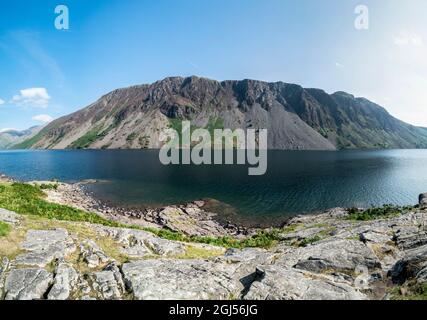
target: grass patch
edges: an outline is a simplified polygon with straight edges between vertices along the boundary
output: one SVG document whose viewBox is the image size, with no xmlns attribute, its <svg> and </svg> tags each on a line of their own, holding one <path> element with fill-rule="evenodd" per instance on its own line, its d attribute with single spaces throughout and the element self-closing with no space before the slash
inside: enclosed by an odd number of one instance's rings
<svg viewBox="0 0 427 320">
<path fill-rule="evenodd" d="M 54 219 L 68 221 L 78 221 L 114 227 L 121 227 L 121 224 L 105 219 L 94 213 L 91 213 L 67 206 L 48 202 L 43 199 L 45 195 L 40 187 L 22 183 L 13 183 L 0 185 L 0 207 L 24 215 L 32 215 L 50 219 Z"/>
<path fill-rule="evenodd" d="M 0 257 L 6 257 L 10 260 L 16 259 L 14 258 L 21 253 L 20 245 L 25 238 L 26 230 L 20 227 L 14 228 L 8 226 L 6 232 L 0 238 Z M 0 225 L 2 224 L 0 221 Z"/>
<path fill-rule="evenodd" d="M 207 259 L 219 256 L 223 254 L 225 250 L 223 249 L 209 249 L 201 247 L 202 246 L 189 245 L 188 247 L 187 245 L 186 253 L 175 257 L 175 258 L 180 259 Z"/>
<path fill-rule="evenodd" d="M 322 240 L 323 239 L 320 235 L 316 235 L 314 236 L 305 238 L 299 242 L 298 243 L 298 247 L 305 247 L 312 244 Z"/>
<path fill-rule="evenodd" d="M 5 223 L 1 221 L 0 222 L 0 237 L 4 237 L 8 235 L 11 229 L 10 225 Z"/>
<path fill-rule="evenodd" d="M 43 183 L 44 184 L 40 184 L 39 186 L 41 190 L 57 190 L 59 186 L 58 183 L 51 183 L 47 184 Z"/>
<path fill-rule="evenodd" d="M 328 228 L 317 233 L 317 234 L 310 237 L 305 238 L 300 241 L 299 241 L 295 244 L 299 247 L 305 247 L 325 239 L 329 237 L 337 229 L 334 227 L 330 227 Z"/>
<path fill-rule="evenodd" d="M 232 237 L 226 236 L 222 237 L 188 236 L 182 233 L 170 231 L 165 229 L 143 228 L 143 230 L 147 231 L 167 240 L 177 241 L 191 243 L 191 242 L 205 244 L 222 247 L 229 248 L 248 248 L 252 247 L 269 248 L 276 244 L 280 239 L 279 230 L 261 231 L 254 235 L 245 239 L 239 240 Z"/>
<path fill-rule="evenodd" d="M 70 145 L 69 148 L 76 149 L 85 149 L 89 147 L 92 143 L 99 139 L 103 137 L 103 136 L 102 132 L 100 135 L 100 132 L 102 128 L 102 126 L 96 126 L 96 127 L 89 131 Z"/>
<path fill-rule="evenodd" d="M 365 210 L 361 210 L 354 208 L 349 209 L 347 219 L 357 221 L 368 221 L 372 220 L 389 218 L 405 214 L 411 211 L 415 207 L 409 206 L 404 207 L 400 206 L 389 205 L 385 205 L 381 207 L 375 207 Z"/>
<path fill-rule="evenodd" d="M 304 227 L 304 225 L 299 223 L 297 224 L 292 224 L 287 226 L 283 228 L 281 232 L 284 234 L 294 233 L 294 232 L 298 231 Z"/>
<path fill-rule="evenodd" d="M 211 142 L 213 143 L 215 129 L 224 129 L 224 123 L 223 119 L 211 117 L 209 120 L 208 124 L 206 125 L 204 129 L 208 130 L 209 133 L 211 138 Z M 182 143 L 182 122 L 186 120 L 176 119 L 169 119 L 169 127 L 178 132 L 179 138 L 180 143 Z M 190 135 L 196 130 L 201 128 L 197 126 L 195 126 L 190 123 Z"/>
</svg>

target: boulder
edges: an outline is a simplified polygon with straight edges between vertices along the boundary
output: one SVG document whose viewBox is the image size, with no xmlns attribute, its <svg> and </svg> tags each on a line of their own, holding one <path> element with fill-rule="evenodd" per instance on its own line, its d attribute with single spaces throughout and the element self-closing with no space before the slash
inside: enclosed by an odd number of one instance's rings
<svg viewBox="0 0 427 320">
<path fill-rule="evenodd" d="M 94 291 L 100 299 L 105 300 L 116 300 L 121 298 L 124 287 L 122 285 L 121 279 L 119 283 L 118 282 L 114 272 L 107 270 L 96 272 L 89 275 L 92 282 L 92 287 Z"/>
<path fill-rule="evenodd" d="M 48 300 L 65 300 L 69 299 L 72 291 L 75 287 L 77 283 L 78 279 L 78 274 L 75 269 L 68 264 L 64 263 L 59 263 L 55 270 L 55 274 L 54 283 L 48 295 Z"/>
<path fill-rule="evenodd" d="M 297 254 L 301 257 L 294 267 L 300 269 L 315 272 L 321 272 L 331 270 L 338 272 L 354 272 L 357 268 L 362 266 L 368 268 L 368 270 L 373 270 L 381 268 L 381 263 L 372 250 L 360 241 L 350 240 L 335 240 L 321 243 L 301 249 Z"/>
<path fill-rule="evenodd" d="M 163 259 L 138 261 L 124 264 L 122 268 L 125 282 L 134 295 L 135 299 L 142 300 L 172 299 L 181 300 L 194 299 L 199 300 L 212 299 L 221 300 L 241 297 L 241 293 L 250 285 L 256 276 L 256 265 L 263 263 L 269 263 L 271 254 L 263 250 L 255 249 L 228 251 L 224 257 L 220 257 L 214 260 L 169 260 Z"/>
<path fill-rule="evenodd" d="M 14 269 L 10 271 L 5 283 L 5 300 L 28 300 L 43 299 L 45 294 L 47 291 L 53 280 L 52 274 L 43 269 L 38 269 L 32 268 L 30 269 Z"/>
<path fill-rule="evenodd" d="M 424 193 L 419 195 L 419 204 L 421 208 L 426 208 L 427 206 L 427 193 Z"/>
<path fill-rule="evenodd" d="M 423 245 L 413 249 L 407 250 L 404 257 L 396 263 L 394 267 L 391 271 L 391 276 L 394 283 L 402 284 L 406 281 L 415 278 L 421 282 L 426 282 L 427 278 L 427 245 Z"/>
<path fill-rule="evenodd" d="M 219 270 L 217 266 L 213 263 L 208 261 L 194 260 L 144 260 L 125 264 L 122 268 L 126 284 L 133 293 L 136 300 L 205 300 L 209 299 L 224 300 L 239 295 L 243 288 L 238 279 L 225 270 Z"/>
<path fill-rule="evenodd" d="M 96 268 L 101 265 L 104 264 L 104 265 L 109 262 L 113 260 L 112 259 L 106 255 L 102 249 L 92 240 L 84 240 L 80 245 L 81 257 L 84 262 L 86 262 L 89 268 Z"/>
<path fill-rule="evenodd" d="M 147 256 L 158 255 L 162 256 L 179 255 L 184 254 L 186 250 L 186 246 L 181 243 L 160 238 L 151 233 L 139 230 L 135 230 L 119 228 L 102 227 L 98 227 L 97 231 L 104 236 L 109 236 L 122 245 L 121 252 L 133 258 L 143 258 Z"/>
<path fill-rule="evenodd" d="M 394 240 L 398 247 L 402 250 L 414 249 L 414 248 L 425 245 L 427 244 L 427 231 L 425 228 L 421 228 L 417 225 L 405 225 L 401 226 L 395 230 Z"/>
<path fill-rule="evenodd" d="M 365 243 L 369 243 L 384 244 L 392 240 L 393 237 L 385 231 L 383 230 L 377 230 L 373 229 L 360 233 L 360 240 Z"/>
<path fill-rule="evenodd" d="M 11 211 L 10 211 L 0 208 L 0 221 L 15 225 L 19 223 L 19 215 Z"/>
<path fill-rule="evenodd" d="M 20 255 L 16 258 L 15 263 L 21 265 L 44 267 L 56 259 L 62 259 L 76 250 L 73 240 L 65 229 L 58 229 L 54 230 L 29 230 L 27 233 L 26 240 L 22 243 L 21 248 L 27 251 L 27 252 Z"/>
<path fill-rule="evenodd" d="M 338 282 L 331 277 L 324 276 L 290 268 L 284 268 L 280 266 L 273 266 L 263 266 L 258 268 L 262 274 L 259 279 L 253 282 L 248 291 L 244 296 L 244 299 L 251 300 L 364 300 L 368 297 L 345 281 Z"/>
</svg>

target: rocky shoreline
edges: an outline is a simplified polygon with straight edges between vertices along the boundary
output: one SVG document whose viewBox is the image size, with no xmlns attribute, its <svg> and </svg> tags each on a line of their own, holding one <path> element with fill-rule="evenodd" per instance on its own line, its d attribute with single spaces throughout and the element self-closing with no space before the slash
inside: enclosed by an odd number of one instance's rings
<svg viewBox="0 0 427 320">
<path fill-rule="evenodd" d="M 224 219 L 217 214 L 204 209 L 205 205 L 205 201 L 201 200 L 179 205 L 174 205 L 157 208 L 127 208 L 111 205 L 103 201 L 95 199 L 84 187 L 88 184 L 96 182 L 89 180 L 73 184 L 63 183 L 56 183 L 57 188 L 44 190 L 47 195 L 47 200 L 55 203 L 72 206 L 83 210 L 96 213 L 106 218 L 117 222 L 144 227 L 162 228 L 176 232 L 182 233 L 188 236 L 208 236 L 215 237 L 230 236 L 240 238 L 256 233 L 260 228 L 243 226 L 229 220 Z M 32 182 L 35 184 L 41 184 L 45 182 Z"/>
<path fill-rule="evenodd" d="M 61 299 L 103 300 L 108 299 L 140 300 L 165 299 L 225 299 L 334 300 L 406 299 L 427 299 L 427 194 L 420 196 L 419 205 L 395 214 L 364 220 L 354 219 L 355 211 L 338 208 L 320 214 L 299 216 L 290 219 L 283 227 L 277 229 L 277 240 L 272 247 L 232 249 L 198 243 L 189 243 L 165 239 L 143 230 L 102 226 L 85 222 L 66 222 L 21 215 L 0 208 L 0 222 L 11 226 L 11 232 L 0 239 L 0 299 Z M 178 230 L 190 234 L 213 234 L 245 236 L 245 232 L 226 231 L 208 222 L 195 222 L 191 220 L 200 217 L 207 219 L 200 202 L 183 206 L 172 206 L 174 214 L 156 212 L 152 221 L 133 217 L 129 221 L 140 220 L 144 224 Z M 70 185 L 59 184 L 57 188 L 47 189 L 48 200 L 85 208 L 86 204 L 73 187 L 65 192 Z M 117 219 L 112 212 L 98 212 L 106 217 Z M 74 197 L 68 195 L 73 189 Z"/>
</svg>

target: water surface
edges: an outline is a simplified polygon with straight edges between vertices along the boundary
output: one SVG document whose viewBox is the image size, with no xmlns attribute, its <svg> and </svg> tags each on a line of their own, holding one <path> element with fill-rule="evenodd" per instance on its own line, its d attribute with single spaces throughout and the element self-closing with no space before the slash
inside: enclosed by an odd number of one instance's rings
<svg viewBox="0 0 427 320">
<path fill-rule="evenodd" d="M 268 155 L 268 172 L 263 176 L 248 176 L 247 167 L 238 165 L 226 166 L 184 166 L 162 166 L 158 159 L 158 151 L 148 150 L 126 150 L 70 151 L 8 151 L 0 152 L 0 172 L 21 180 L 44 180 L 57 179 L 70 182 L 86 179 L 96 179 L 104 181 L 90 188 L 96 196 L 120 205 L 140 206 L 155 206 L 188 202 L 196 199 L 211 198 L 218 200 L 232 208 L 241 216 L 247 219 L 263 218 L 272 219 L 281 218 L 298 213 L 307 213 L 339 206 L 350 207 L 354 206 L 365 207 L 390 203 L 402 205 L 415 204 L 420 193 L 427 192 L 427 150 L 342 151 L 338 152 L 290 151 L 271 151 Z"/>
</svg>

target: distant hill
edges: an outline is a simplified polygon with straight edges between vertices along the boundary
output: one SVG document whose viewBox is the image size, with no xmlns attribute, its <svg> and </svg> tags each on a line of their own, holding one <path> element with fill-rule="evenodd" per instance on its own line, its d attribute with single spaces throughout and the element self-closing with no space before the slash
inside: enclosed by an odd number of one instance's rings
<svg viewBox="0 0 427 320">
<path fill-rule="evenodd" d="M 82 148 L 104 149 L 125 148 L 133 149 L 162 147 L 159 141 L 159 133 L 162 128 L 178 126 L 180 120 L 191 120 L 194 126 L 208 128 L 268 128 L 268 143 L 270 149 L 307 150 L 329 150 L 359 148 L 427 148 L 427 129 L 413 126 L 394 118 L 382 107 L 364 98 L 357 98 L 350 94 L 343 92 L 329 94 L 319 89 L 306 89 L 298 85 L 280 82 L 270 83 L 255 80 L 227 81 L 220 82 L 208 79 L 195 77 L 172 77 L 150 84 L 114 90 L 86 108 L 54 121 L 41 130 L 38 134 L 16 146 L 16 148 L 38 148 L 49 149 Z"/>
<path fill-rule="evenodd" d="M 7 149 L 11 147 L 16 144 L 20 143 L 32 137 L 36 134 L 42 129 L 38 126 L 34 126 L 26 130 L 18 131 L 20 130 L 5 130 L 0 132 L 0 149 Z"/>
</svg>

